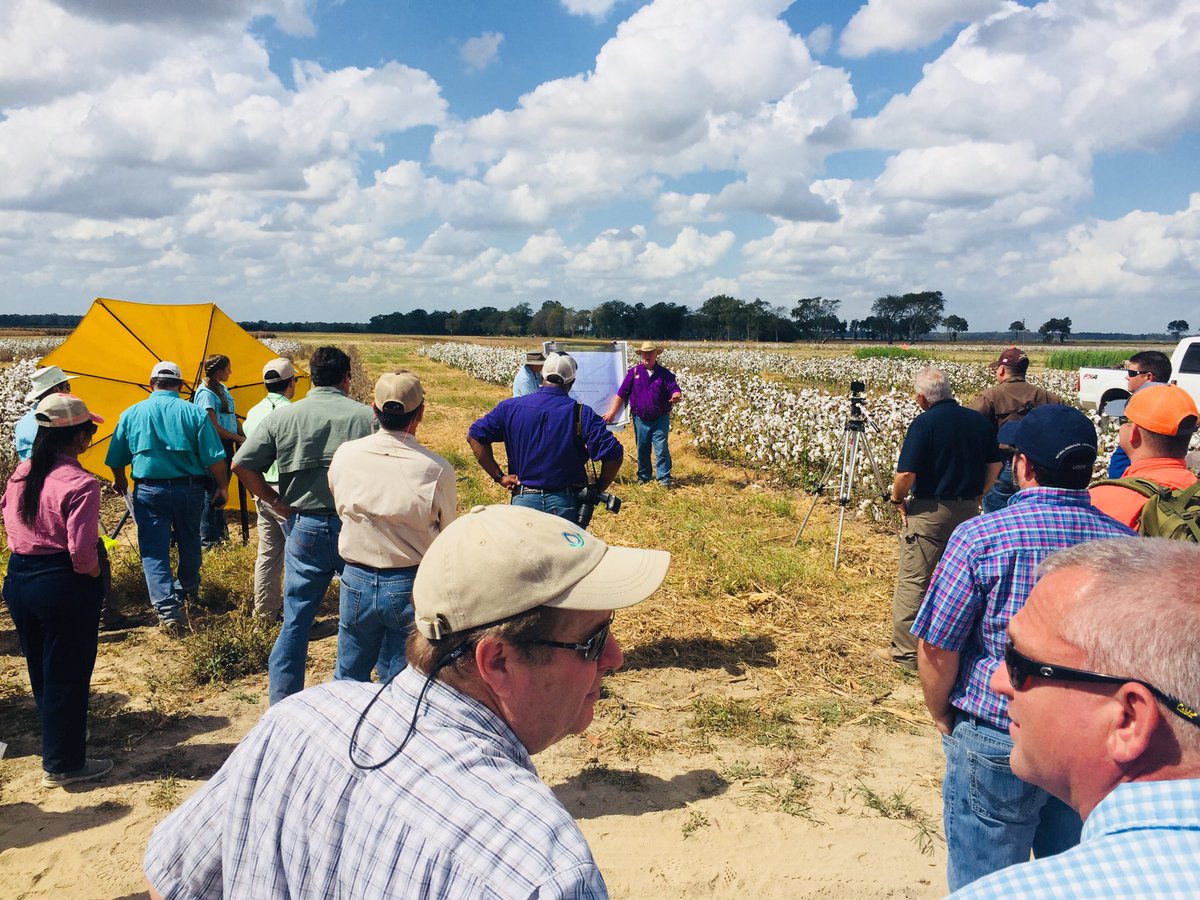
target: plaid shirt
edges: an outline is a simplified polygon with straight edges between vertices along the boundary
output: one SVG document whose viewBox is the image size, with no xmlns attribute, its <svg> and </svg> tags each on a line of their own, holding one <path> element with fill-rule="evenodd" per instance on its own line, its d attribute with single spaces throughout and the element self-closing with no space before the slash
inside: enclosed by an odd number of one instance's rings
<svg viewBox="0 0 1200 900">
<path fill-rule="evenodd" d="M 607 898 L 606 886 L 576 823 L 537 775 L 526 750 L 506 724 L 481 704 L 436 680 L 429 688 L 413 738 L 397 759 L 374 771 L 357 770 L 348 757 L 351 732 L 378 685 L 341 681 L 306 690 L 271 708 L 211 780 L 156 828 L 147 847 L 144 871 L 164 898 L 447 898 Z M 368 764 L 388 758 L 405 734 L 425 675 L 409 667 L 396 677 L 371 710 L 360 732 L 355 759 Z"/>
<path fill-rule="evenodd" d="M 1119 784 L 1087 817 L 1079 845 L 1060 854 L 1008 867 L 973 883 L 952 895 L 960 900 L 1004 897 L 1057 898 L 1193 898 L 1200 896 L 1200 872 L 1195 863 L 1200 854 L 1200 779 Z"/>
<path fill-rule="evenodd" d="M 1130 529 L 1092 507 L 1088 491 L 1035 487 L 1019 490 L 1005 509 L 968 520 L 953 531 L 912 628 L 912 633 L 936 647 L 961 653 L 959 675 L 948 699 L 953 707 L 987 721 L 1000 730 L 1008 730 L 1007 700 L 991 691 L 989 683 L 1002 658 L 1008 622 L 1025 602 L 1036 581 L 1036 568 L 1045 558 L 1060 549 L 1093 540 L 1136 535 Z"/>
</svg>

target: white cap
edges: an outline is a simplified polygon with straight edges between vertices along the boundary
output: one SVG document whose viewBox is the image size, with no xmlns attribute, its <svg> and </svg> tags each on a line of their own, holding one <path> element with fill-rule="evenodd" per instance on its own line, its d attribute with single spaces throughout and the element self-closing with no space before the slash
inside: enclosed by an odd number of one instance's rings
<svg viewBox="0 0 1200 900">
<path fill-rule="evenodd" d="M 294 366 L 289 359 L 280 357 L 271 360 L 264 365 L 262 372 L 264 383 L 286 382 L 295 376 Z"/>
<path fill-rule="evenodd" d="M 550 352 L 546 357 L 542 372 L 543 380 L 549 383 L 563 385 L 569 384 L 575 380 L 577 369 L 576 361 L 566 353 Z"/>
<path fill-rule="evenodd" d="M 469 513 L 455 520 L 435 539 L 420 563 L 413 589 L 416 625 L 421 634 L 432 640 L 515 616 L 541 606 L 575 610 L 614 610 L 635 605 L 650 596 L 664 580 L 671 556 L 667 551 L 610 546 L 566 519 L 518 505 L 475 506 Z"/>
<path fill-rule="evenodd" d="M 176 363 L 169 361 L 159 361 L 152 369 L 150 379 L 162 378 L 182 380 L 182 374 L 180 368 Z"/>
</svg>

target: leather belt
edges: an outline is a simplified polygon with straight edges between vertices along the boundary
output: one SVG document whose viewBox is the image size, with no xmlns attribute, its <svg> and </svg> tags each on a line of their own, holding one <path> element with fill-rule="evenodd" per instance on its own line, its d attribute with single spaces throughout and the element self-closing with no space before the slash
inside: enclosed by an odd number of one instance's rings
<svg viewBox="0 0 1200 900">
<path fill-rule="evenodd" d="M 191 485 L 207 484 L 210 476 L 204 475 L 195 475 L 193 476 L 183 476 L 172 478 L 146 478 L 136 479 L 137 483 L 154 486 Z"/>
</svg>

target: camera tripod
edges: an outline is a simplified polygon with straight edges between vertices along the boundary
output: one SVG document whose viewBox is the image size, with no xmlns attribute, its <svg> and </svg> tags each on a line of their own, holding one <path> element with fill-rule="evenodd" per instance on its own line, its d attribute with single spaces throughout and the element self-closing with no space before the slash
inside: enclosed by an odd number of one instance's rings
<svg viewBox="0 0 1200 900">
<path fill-rule="evenodd" d="M 853 382 L 851 388 L 851 413 L 844 425 L 838 498 L 839 512 L 833 567 L 838 567 L 845 515 L 854 483 L 860 448 L 868 459 L 875 482 L 882 498 L 887 499 L 889 495 L 879 471 L 866 428 L 868 424 L 874 427 L 862 405 L 866 399 L 860 393 L 866 388 L 859 382 Z M 834 456 L 814 489 L 813 501 L 793 541 L 793 547 L 798 544 L 819 499 L 824 493 L 839 458 Z"/>
</svg>

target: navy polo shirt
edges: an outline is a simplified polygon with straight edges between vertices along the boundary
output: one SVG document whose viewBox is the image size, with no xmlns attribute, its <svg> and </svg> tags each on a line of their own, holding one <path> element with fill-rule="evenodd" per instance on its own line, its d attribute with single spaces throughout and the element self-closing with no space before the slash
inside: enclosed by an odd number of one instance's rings
<svg viewBox="0 0 1200 900">
<path fill-rule="evenodd" d="M 509 473 L 517 475 L 523 486 L 552 491 L 585 484 L 587 480 L 584 465 L 588 457 L 598 461 L 622 460 L 623 447 L 608 430 L 602 418 L 586 405 L 582 406 L 581 431 L 588 452 L 581 452 L 574 438 L 574 410 L 576 402 L 560 387 L 547 385 L 530 394 L 504 400 L 494 409 L 472 424 L 467 434 L 484 444 L 505 443 Z"/>
<path fill-rule="evenodd" d="M 947 499 L 977 497 L 983 492 L 986 464 L 1001 461 L 1002 457 L 991 423 L 980 413 L 960 405 L 952 398 L 935 403 L 912 421 L 906 435 L 897 464 L 897 472 L 915 472 L 914 496 L 925 499 Z"/>
</svg>

